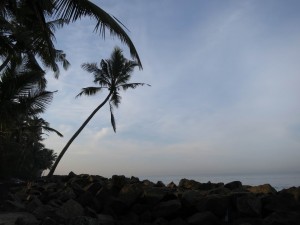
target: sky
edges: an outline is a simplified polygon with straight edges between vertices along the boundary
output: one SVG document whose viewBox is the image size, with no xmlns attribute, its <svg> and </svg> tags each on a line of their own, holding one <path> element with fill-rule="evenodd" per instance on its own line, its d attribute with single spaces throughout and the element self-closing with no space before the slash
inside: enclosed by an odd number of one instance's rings
<svg viewBox="0 0 300 225">
<path fill-rule="evenodd" d="M 109 177 L 115 174 L 130 176 L 191 176 L 215 174 L 219 175 L 226 174 L 300 173 L 300 86 L 300 1 L 296 0 L 206 0 L 130 0 L 126 1 L 106 0 L 94 0 L 93 2 L 118 19 L 129 29 L 128 33 L 138 52 L 143 65 L 143 70 L 135 69 L 131 81 L 149 83 L 151 87 L 145 86 L 123 92 L 121 105 L 115 112 L 117 132 L 113 132 L 110 122 L 109 108 L 105 105 L 95 116 L 72 144 L 57 167 L 56 174 L 81 173 L 96 174 Z M 108 59 L 114 47 L 118 46 L 122 48 L 126 57 L 130 59 L 129 48 L 107 32 L 105 39 L 93 31 L 96 22 L 90 19 L 83 19 L 56 32 L 56 48 L 64 50 L 72 66 L 66 71 L 62 71 L 58 80 L 51 73 L 47 73 L 48 89 L 52 91 L 58 90 L 44 117 L 52 127 L 64 134 L 63 139 L 51 133 L 45 141 L 46 147 L 53 149 L 58 153 L 89 115 L 107 97 L 105 91 L 95 96 L 75 98 L 83 87 L 94 86 L 92 75 L 80 68 L 82 63 L 99 63 L 101 59 Z"/>
</svg>

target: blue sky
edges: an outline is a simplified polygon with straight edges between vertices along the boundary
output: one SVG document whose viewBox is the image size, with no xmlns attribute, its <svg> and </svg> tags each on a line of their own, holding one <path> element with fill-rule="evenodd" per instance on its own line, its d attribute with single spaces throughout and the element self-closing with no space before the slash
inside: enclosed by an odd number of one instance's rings
<svg viewBox="0 0 300 225">
<path fill-rule="evenodd" d="M 108 106 L 101 109 L 71 146 L 58 167 L 56 173 L 65 175 L 69 172 L 97 174 L 107 176 L 118 174 L 141 176 L 150 176 L 219 174 L 274 173 L 300 173 L 300 105 L 299 101 L 300 93 L 299 85 L 300 81 L 300 2 L 296 0 L 239 0 L 225 1 L 217 0 L 203 1 L 163 0 L 157 1 L 137 0 L 121 1 L 95 0 L 94 2 L 111 14 L 117 17 L 130 30 L 129 34 L 137 49 L 143 64 L 143 70 L 134 72 L 132 81 L 149 83 L 153 87 L 143 87 L 123 93 L 121 106 L 115 112 L 117 127 L 117 134 L 111 127 Z M 93 85 L 91 75 L 81 69 L 80 65 L 85 62 L 98 62 L 109 57 L 114 46 L 118 45 L 123 49 L 126 57 L 130 58 L 127 47 L 107 34 L 105 40 L 93 32 L 95 21 L 88 19 L 83 19 L 56 32 L 57 47 L 65 51 L 72 66 L 67 71 L 63 71 L 57 81 L 51 74 L 47 74 L 48 90 L 59 90 L 45 116 L 52 126 L 64 134 L 64 139 L 51 134 L 45 142 L 46 146 L 59 152 L 73 134 L 98 104 L 103 101 L 107 93 L 104 92 L 94 97 L 83 97 L 75 99 L 81 88 Z"/>
</svg>

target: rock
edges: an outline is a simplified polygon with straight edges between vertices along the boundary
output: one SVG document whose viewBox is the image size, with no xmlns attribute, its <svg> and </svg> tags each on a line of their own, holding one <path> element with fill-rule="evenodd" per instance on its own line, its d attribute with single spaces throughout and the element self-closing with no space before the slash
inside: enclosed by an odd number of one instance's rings
<svg viewBox="0 0 300 225">
<path fill-rule="evenodd" d="M 82 206 L 76 201 L 72 199 L 71 199 L 66 202 L 58 209 L 57 209 L 55 213 L 60 219 L 67 220 L 77 216 L 83 216 L 84 212 L 84 210 Z"/>
<path fill-rule="evenodd" d="M 155 187 L 166 187 L 164 183 L 162 181 L 158 181 L 154 186 Z"/>
<path fill-rule="evenodd" d="M 248 187 L 246 190 L 252 193 L 259 194 L 275 194 L 278 192 L 269 184 L 263 184 L 265 185 L 260 185 L 256 186 Z"/>
<path fill-rule="evenodd" d="M 132 176 L 131 177 L 129 183 L 131 184 L 140 183 L 140 182 L 139 178 Z"/>
<path fill-rule="evenodd" d="M 228 212 L 232 207 L 230 203 L 230 199 L 228 195 L 210 195 L 212 196 L 207 196 L 198 200 L 196 207 L 199 212 L 209 211 L 221 219 L 223 219 L 227 216 Z"/>
<path fill-rule="evenodd" d="M 116 223 L 123 225 L 139 225 L 140 223 L 139 224 L 139 219 L 138 215 L 134 214 L 136 213 L 130 212 L 120 217 L 118 222 Z"/>
<path fill-rule="evenodd" d="M 113 175 L 111 181 L 111 188 L 118 190 L 122 190 L 120 189 L 125 185 L 127 181 L 126 182 L 126 177 L 124 175 L 120 176 L 116 175 Z"/>
<path fill-rule="evenodd" d="M 139 217 L 140 221 L 143 223 L 150 223 L 152 219 L 152 213 L 148 210 L 146 211 L 144 211 Z"/>
<path fill-rule="evenodd" d="M 135 184 L 128 184 L 124 185 L 122 189 L 120 190 L 119 194 L 119 198 L 123 201 L 129 206 L 133 205 L 137 200 L 138 199 L 142 196 L 144 191 L 141 184 L 137 183 L 133 183 Z"/>
<path fill-rule="evenodd" d="M 156 185 L 154 183 L 148 180 L 143 180 L 142 183 L 144 186 L 149 187 L 153 187 Z"/>
<path fill-rule="evenodd" d="M 4 206 L 7 211 L 24 211 L 25 209 L 25 205 L 22 203 L 18 201 L 16 201 L 6 200 Z"/>
<path fill-rule="evenodd" d="M 243 215 L 251 216 L 256 217 L 261 215 L 262 211 L 262 206 L 261 199 L 257 197 L 251 196 L 244 196 L 237 198 L 236 206 L 239 213 L 240 213 Z"/>
<path fill-rule="evenodd" d="M 300 204 L 290 195 L 279 194 L 277 195 L 269 195 L 262 198 L 263 210 L 263 214 L 265 214 L 267 215 L 274 212 L 288 212 L 297 210 L 300 211 Z"/>
<path fill-rule="evenodd" d="M 170 225 L 188 225 L 188 224 L 184 219 L 180 218 L 176 218 L 172 220 L 167 224 Z"/>
<path fill-rule="evenodd" d="M 44 218 L 44 219 L 41 224 L 44 225 L 57 225 L 56 221 L 53 219 L 49 217 L 48 217 Z"/>
<path fill-rule="evenodd" d="M 34 215 L 31 214 L 26 212 L 9 212 L 5 213 L 0 213 L 0 224 L 11 225 L 17 224 L 16 223 L 16 221 L 19 220 L 19 223 L 22 223 L 27 221 L 31 223 L 38 224 L 38 222 L 34 216 Z M 19 219 L 20 218 L 22 219 Z"/>
<path fill-rule="evenodd" d="M 15 222 L 15 225 L 39 225 L 39 221 L 33 216 L 21 216 L 20 218 L 19 216 Z"/>
<path fill-rule="evenodd" d="M 217 217 L 213 214 L 210 212 L 200 212 L 193 215 L 187 219 L 188 224 L 193 225 L 198 225 L 202 224 L 209 225 L 219 225 L 221 224 Z"/>
<path fill-rule="evenodd" d="M 53 216 L 55 209 L 49 205 L 41 205 L 39 206 L 32 211 L 32 212 L 36 217 L 36 218 L 41 220 L 47 217 L 48 216 Z"/>
<path fill-rule="evenodd" d="M 242 183 L 239 181 L 234 181 L 230 182 L 224 185 L 224 187 L 230 189 L 230 190 L 241 189 L 242 187 Z"/>
<path fill-rule="evenodd" d="M 176 189 L 177 187 L 177 186 L 173 181 L 166 186 L 171 189 Z"/>
<path fill-rule="evenodd" d="M 68 224 L 71 225 L 99 225 L 99 221 L 98 219 L 85 216 L 81 216 L 73 218 L 72 218 Z"/>
<path fill-rule="evenodd" d="M 182 203 L 186 206 L 195 206 L 197 202 L 201 201 L 205 196 L 206 195 L 201 192 L 196 190 L 188 190 L 183 193 L 181 199 L 182 197 Z"/>
<path fill-rule="evenodd" d="M 264 219 L 264 225 L 299 225 L 300 223 L 300 215 L 299 211 L 297 212 L 275 212 L 270 215 Z"/>
<path fill-rule="evenodd" d="M 113 213 L 117 215 L 123 215 L 127 213 L 129 208 L 127 204 L 126 204 L 121 200 L 118 198 L 114 197 L 110 197 L 104 208 L 105 213 L 106 212 Z"/>
<path fill-rule="evenodd" d="M 37 208 L 43 205 L 43 204 L 38 197 L 34 196 L 27 205 L 26 208 L 30 211 L 32 212 Z"/>
<path fill-rule="evenodd" d="M 90 184 L 89 184 L 83 188 L 84 190 L 93 194 L 94 195 L 96 195 L 98 191 L 102 188 L 103 184 L 100 182 L 95 182 Z"/>
<path fill-rule="evenodd" d="M 287 195 L 287 196 L 289 195 L 293 197 L 296 201 L 300 201 L 300 187 L 290 187 L 292 188 L 284 189 L 282 191 L 281 190 L 279 194 L 282 195 Z"/>
<path fill-rule="evenodd" d="M 143 199 L 147 204 L 154 205 L 155 205 L 161 201 L 164 200 L 164 201 L 176 199 L 177 198 L 171 190 L 167 188 L 163 188 L 152 187 L 144 189 L 144 193 Z"/>
<path fill-rule="evenodd" d="M 185 179 L 181 179 L 179 183 L 178 188 L 183 189 L 197 190 L 202 185 L 198 182 L 193 180 L 189 180 L 184 178 Z"/>
<path fill-rule="evenodd" d="M 73 178 L 77 176 L 72 170 L 68 175 L 68 177 L 67 175 L 68 179 Z"/>
<path fill-rule="evenodd" d="M 181 203 L 179 200 L 175 199 L 176 200 L 171 200 L 159 203 L 159 204 L 154 207 L 152 213 L 155 218 L 163 217 L 164 218 L 170 218 L 175 217 L 177 213 L 178 213 L 181 208 Z"/>
<path fill-rule="evenodd" d="M 98 214 L 98 216 L 97 217 L 100 225 L 115 225 L 115 221 L 114 219 L 111 215 L 103 214 Z"/>
</svg>

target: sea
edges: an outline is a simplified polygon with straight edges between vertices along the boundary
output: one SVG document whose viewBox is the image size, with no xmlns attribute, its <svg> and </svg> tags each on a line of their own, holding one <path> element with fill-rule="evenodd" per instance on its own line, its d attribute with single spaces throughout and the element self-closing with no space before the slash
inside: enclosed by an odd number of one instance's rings
<svg viewBox="0 0 300 225">
<path fill-rule="evenodd" d="M 248 175 L 250 174 L 244 175 L 215 175 L 181 176 L 141 176 L 139 180 L 147 180 L 151 181 L 155 183 L 161 181 L 166 185 L 172 182 L 178 185 L 181 179 L 183 178 L 197 181 L 201 183 L 206 183 L 210 181 L 212 183 L 219 183 L 221 182 L 225 184 L 234 181 L 241 181 L 243 185 L 247 185 L 254 186 L 265 184 L 269 184 L 273 187 L 278 191 L 292 187 L 300 187 L 300 173 L 296 174 L 254 174 Z"/>
</svg>

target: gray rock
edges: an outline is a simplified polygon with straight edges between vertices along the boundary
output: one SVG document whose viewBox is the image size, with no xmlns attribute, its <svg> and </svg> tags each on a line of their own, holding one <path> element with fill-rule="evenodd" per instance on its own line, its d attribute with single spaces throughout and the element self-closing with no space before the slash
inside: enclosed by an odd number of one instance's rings
<svg viewBox="0 0 300 225">
<path fill-rule="evenodd" d="M 93 194 L 94 195 L 96 195 L 98 191 L 102 188 L 103 184 L 104 183 L 99 182 L 96 182 L 89 184 L 83 188 L 84 190 Z"/>
<path fill-rule="evenodd" d="M 28 221 L 27 222 L 38 224 L 38 222 L 34 215 L 31 214 L 26 212 L 10 212 L 6 213 L 0 213 L 0 224 L 10 225 L 14 225 L 18 218 L 23 218 L 21 220 L 25 221 L 24 222 Z M 20 219 L 19 220 L 19 222 L 21 222 Z"/>
<path fill-rule="evenodd" d="M 84 212 L 84 210 L 82 206 L 76 201 L 72 199 L 69 200 L 63 204 L 60 208 L 56 210 L 55 214 L 60 218 L 66 220 L 70 219 L 74 217 L 81 216 L 83 216 Z"/>
<path fill-rule="evenodd" d="M 257 217 L 255 216 L 260 216 L 262 211 L 262 206 L 261 199 L 257 197 L 251 196 L 245 196 L 237 198 L 236 206 L 239 213 L 240 213 L 243 215 L 252 216 Z"/>
<path fill-rule="evenodd" d="M 154 205 L 158 203 L 163 200 L 170 200 L 178 198 L 174 195 L 174 194 L 169 188 L 165 188 L 149 187 L 144 190 L 144 197 L 143 195 L 144 200 L 147 204 Z"/>
<path fill-rule="evenodd" d="M 154 207 L 152 213 L 155 218 L 163 217 L 164 218 L 176 217 L 178 215 L 176 215 L 179 211 L 181 208 L 181 203 L 180 201 L 176 199 L 177 200 L 171 200 L 159 203 L 159 204 Z"/>
<path fill-rule="evenodd" d="M 230 190 L 241 189 L 242 187 L 242 183 L 239 181 L 234 181 L 230 182 L 224 185 L 224 187 L 230 189 Z"/>
<path fill-rule="evenodd" d="M 212 212 L 215 215 L 223 219 L 228 213 L 229 208 L 231 208 L 229 196 L 225 195 L 210 195 L 199 199 L 199 200 L 196 205 L 196 207 L 199 212 L 208 211 Z"/>
<path fill-rule="evenodd" d="M 300 187 L 290 187 L 292 188 L 284 189 L 281 191 L 280 190 L 280 195 L 292 196 L 295 200 L 300 202 Z"/>
<path fill-rule="evenodd" d="M 175 218 L 177 219 L 174 219 L 168 222 L 170 223 L 167 225 L 188 225 L 188 224 L 184 219 L 180 218 Z"/>
<path fill-rule="evenodd" d="M 114 219 L 111 215 L 103 214 L 98 214 L 98 216 L 97 217 L 100 225 L 115 225 L 115 221 Z"/>
<path fill-rule="evenodd" d="M 273 213 L 264 219 L 264 225 L 299 225 L 300 223 L 300 213 L 298 212 L 275 212 Z"/>
<path fill-rule="evenodd" d="M 155 187 L 166 187 L 164 183 L 162 181 L 158 181 L 154 186 Z"/>
<path fill-rule="evenodd" d="M 127 181 L 125 176 L 123 175 L 121 176 L 117 175 L 113 175 L 111 181 L 111 187 L 115 189 L 119 190 L 125 185 Z"/>
<path fill-rule="evenodd" d="M 71 225 L 99 225 L 100 223 L 98 219 L 85 216 L 81 216 L 73 218 L 72 218 L 68 224 Z"/>
<path fill-rule="evenodd" d="M 196 190 L 187 190 L 189 191 L 185 191 L 182 195 L 182 203 L 186 206 L 195 206 L 197 202 L 198 202 L 206 196 L 204 193 Z"/>
<path fill-rule="evenodd" d="M 197 213 L 193 215 L 187 219 L 188 224 L 193 225 L 201 225 L 199 224 L 208 225 L 219 225 L 221 224 L 217 217 L 213 214 L 210 212 L 203 212 L 201 213 Z"/>
<path fill-rule="evenodd" d="M 265 185 L 260 185 L 256 186 L 248 187 L 246 190 L 252 193 L 259 194 L 275 194 L 278 192 L 269 184 L 263 184 Z"/>
<path fill-rule="evenodd" d="M 124 185 L 122 189 L 120 190 L 119 194 L 119 198 L 123 201 L 129 206 L 130 206 L 136 202 L 138 198 L 140 198 L 142 195 L 144 191 L 141 184 L 137 183 L 133 183 L 135 184 L 128 184 Z"/>
<path fill-rule="evenodd" d="M 179 183 L 178 188 L 185 189 L 196 190 L 200 188 L 201 184 L 201 183 L 198 182 L 193 180 L 189 180 L 184 178 L 185 179 L 181 179 Z"/>
<path fill-rule="evenodd" d="M 166 186 L 171 189 L 176 189 L 177 187 L 177 186 L 173 181 Z"/>
</svg>

